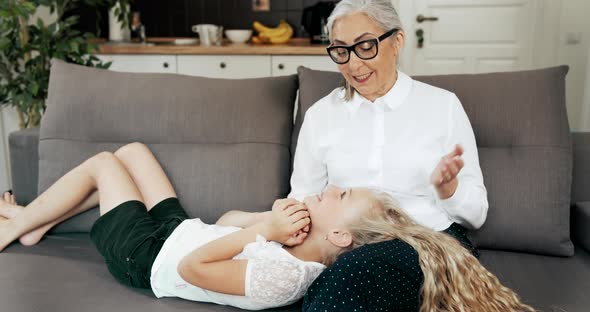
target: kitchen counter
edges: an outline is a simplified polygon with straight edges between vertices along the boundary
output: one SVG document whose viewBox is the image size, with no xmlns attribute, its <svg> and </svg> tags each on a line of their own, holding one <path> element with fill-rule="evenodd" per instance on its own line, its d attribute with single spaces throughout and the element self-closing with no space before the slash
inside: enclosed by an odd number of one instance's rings
<svg viewBox="0 0 590 312">
<path fill-rule="evenodd" d="M 307 38 L 292 38 L 287 44 L 254 44 L 250 43 L 236 44 L 225 40 L 221 46 L 201 46 L 197 44 L 189 45 L 182 45 L 173 43 L 176 38 L 148 38 L 148 44 L 134 43 L 112 43 L 105 40 L 98 40 L 98 54 L 154 54 L 177 55 L 283 55 L 327 55 L 326 49 L 327 45 L 311 44 Z"/>
</svg>

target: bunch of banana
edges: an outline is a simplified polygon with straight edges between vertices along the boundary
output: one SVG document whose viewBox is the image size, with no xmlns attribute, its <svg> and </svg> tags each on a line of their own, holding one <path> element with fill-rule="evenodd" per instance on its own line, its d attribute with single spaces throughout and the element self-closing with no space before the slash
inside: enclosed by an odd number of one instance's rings
<svg viewBox="0 0 590 312">
<path fill-rule="evenodd" d="M 253 22 L 253 28 L 258 32 L 258 36 L 252 36 L 252 43 L 284 43 L 288 42 L 293 35 L 293 29 L 285 20 L 281 20 L 278 26 L 273 28 L 268 27 L 257 21 Z"/>
</svg>

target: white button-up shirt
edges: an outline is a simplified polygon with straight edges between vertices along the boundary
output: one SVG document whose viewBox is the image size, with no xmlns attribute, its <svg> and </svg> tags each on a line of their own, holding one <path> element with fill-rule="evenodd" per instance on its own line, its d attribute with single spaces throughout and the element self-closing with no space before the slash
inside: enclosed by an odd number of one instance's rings
<svg viewBox="0 0 590 312">
<path fill-rule="evenodd" d="M 359 187 L 368 187 L 388 192 L 399 201 L 403 210 L 418 223 L 438 231 L 447 229 L 454 221 L 469 228 L 480 228 L 485 221 L 488 207 L 487 194 L 479 164 L 478 152 L 472 127 L 460 102 L 454 93 L 415 80 L 398 70 L 398 78 L 394 86 L 383 96 L 371 102 L 356 92 L 351 101 L 344 101 L 344 89 L 338 88 L 317 102 L 307 111 L 299 136 L 289 197 L 301 200 L 306 196 L 320 193 L 328 183 L 342 188 Z M 442 200 L 438 198 L 435 188 L 430 182 L 430 176 L 442 157 L 451 152 L 456 144 L 461 144 L 464 150 L 463 158 L 465 165 L 458 175 L 458 187 L 452 197 Z"/>
</svg>

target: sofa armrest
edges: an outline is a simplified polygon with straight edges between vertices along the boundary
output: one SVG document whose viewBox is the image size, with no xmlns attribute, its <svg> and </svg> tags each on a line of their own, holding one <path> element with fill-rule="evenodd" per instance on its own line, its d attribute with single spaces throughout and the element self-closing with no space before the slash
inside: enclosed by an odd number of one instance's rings
<svg viewBox="0 0 590 312">
<path fill-rule="evenodd" d="M 573 146 L 573 175 L 572 186 L 571 201 L 572 205 L 579 202 L 590 201 L 590 132 L 572 132 Z"/>
<path fill-rule="evenodd" d="M 577 243 L 583 248 L 588 251 L 590 251 L 590 200 L 585 202 L 579 202 L 575 204 L 572 208 L 571 215 L 571 231 L 572 239 Z"/>
<path fill-rule="evenodd" d="M 39 137 L 39 128 L 21 130 L 10 133 L 9 138 L 9 150 L 12 181 L 12 188 L 16 197 L 17 202 L 21 205 L 26 205 L 36 198 L 37 194 L 38 174 L 39 157 L 38 153 Z"/>
</svg>

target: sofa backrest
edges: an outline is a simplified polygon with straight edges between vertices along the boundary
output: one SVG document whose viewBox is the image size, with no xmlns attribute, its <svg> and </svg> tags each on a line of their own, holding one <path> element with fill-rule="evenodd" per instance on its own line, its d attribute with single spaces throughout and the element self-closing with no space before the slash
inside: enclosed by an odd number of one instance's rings
<svg viewBox="0 0 590 312">
<path fill-rule="evenodd" d="M 141 74 L 121 73 L 69 64 L 54 59 L 51 69 L 47 109 L 42 119 L 39 148 L 39 194 L 45 190 L 62 175 L 89 157 L 101 151 L 114 151 L 124 144 L 137 141 L 147 144 L 158 158 L 173 184 L 181 202 L 191 217 L 198 217 L 207 222 L 215 222 L 220 215 L 229 210 L 263 211 L 270 209 L 274 200 L 287 195 L 289 189 L 291 132 L 293 124 L 292 117 L 297 85 L 296 75 L 272 78 L 228 80 L 165 74 Z M 88 231 L 98 214 L 95 210 L 65 222 L 56 231 Z"/>
<path fill-rule="evenodd" d="M 487 221 L 482 228 L 472 233 L 473 238 L 478 247 L 523 251 L 555 255 L 573 255 L 573 246 L 571 242 L 569 221 L 572 166 L 572 148 L 565 103 L 565 77 L 569 68 L 562 66 L 538 70 L 515 72 L 468 75 L 447 75 L 414 77 L 414 79 L 454 92 L 461 101 L 471 122 L 476 138 L 481 166 L 488 193 L 489 209 Z M 343 85 L 343 77 L 338 73 L 317 71 L 299 67 L 300 99 L 293 137 L 296 141 L 305 112 L 311 105 L 334 89 Z M 297 147 L 294 141 L 292 152 Z"/>
</svg>

